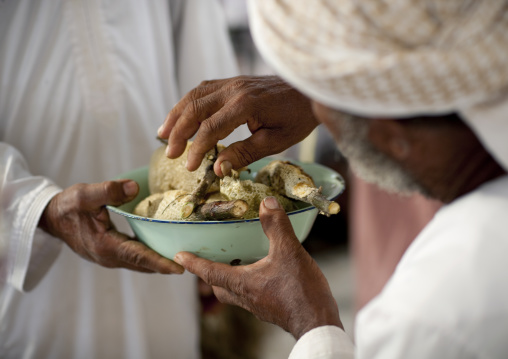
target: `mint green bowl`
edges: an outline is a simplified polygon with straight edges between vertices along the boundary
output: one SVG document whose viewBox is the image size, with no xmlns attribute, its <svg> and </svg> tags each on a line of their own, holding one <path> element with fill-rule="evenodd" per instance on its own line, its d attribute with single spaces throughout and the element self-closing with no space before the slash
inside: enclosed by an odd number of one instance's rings
<svg viewBox="0 0 508 359">
<path fill-rule="evenodd" d="M 139 183 L 140 191 L 138 195 L 133 201 L 118 207 L 108 206 L 108 209 L 125 217 L 139 240 L 157 252 L 166 257 L 172 259 L 177 252 L 184 251 L 191 252 L 201 257 L 220 262 L 234 264 L 247 264 L 252 263 L 268 255 L 269 242 L 263 231 L 259 218 L 244 220 L 216 221 L 208 221 L 198 222 L 161 220 L 143 217 L 132 214 L 133 210 L 138 203 L 149 195 L 148 184 L 148 167 L 143 167 L 119 175 L 117 179 L 131 179 Z M 300 163 L 291 161 L 301 166 L 314 180 L 317 186 L 322 186 L 323 194 L 330 199 L 334 199 L 342 193 L 345 187 L 343 178 L 336 172 L 331 169 L 318 164 L 310 163 Z M 307 237 L 318 214 L 318 210 L 313 206 L 303 203 L 299 203 L 299 209 L 288 213 L 290 219 L 296 235 L 301 243 Z M 249 165 L 250 173 L 242 173 L 241 179 L 253 179 L 258 170 L 274 159 L 266 158 Z"/>
</svg>

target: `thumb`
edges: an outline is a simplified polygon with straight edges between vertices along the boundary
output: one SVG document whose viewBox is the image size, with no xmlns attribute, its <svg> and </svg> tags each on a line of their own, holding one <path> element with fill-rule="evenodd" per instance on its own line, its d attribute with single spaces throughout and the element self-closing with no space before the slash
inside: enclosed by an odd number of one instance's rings
<svg viewBox="0 0 508 359">
<path fill-rule="evenodd" d="M 220 152 L 214 165 L 214 172 L 220 177 L 229 176 L 231 169 L 239 169 L 245 167 L 258 160 L 272 154 L 277 153 L 266 143 L 270 143 L 270 139 L 268 138 L 262 133 L 258 133 L 258 132 L 242 141 L 235 142 Z"/>
<path fill-rule="evenodd" d="M 128 179 L 122 179 L 124 180 L 110 181 L 106 181 L 101 183 L 97 183 L 86 186 L 82 195 L 86 200 L 85 202 L 90 209 L 92 209 L 106 205 L 110 205 L 117 206 L 130 201 L 135 198 L 139 191 L 139 187 L 137 183 Z"/>
<path fill-rule="evenodd" d="M 293 251 L 297 250 L 302 246 L 295 234 L 291 223 L 287 214 L 275 197 L 269 196 L 262 201 L 260 205 L 260 219 L 263 230 L 270 242 L 269 256 L 278 253 L 286 255 Z"/>
</svg>

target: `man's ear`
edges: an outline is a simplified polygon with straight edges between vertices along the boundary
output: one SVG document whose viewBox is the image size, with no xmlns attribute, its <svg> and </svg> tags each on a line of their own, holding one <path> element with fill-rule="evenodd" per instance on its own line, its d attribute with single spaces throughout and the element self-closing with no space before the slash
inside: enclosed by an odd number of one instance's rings
<svg viewBox="0 0 508 359">
<path fill-rule="evenodd" d="M 385 119 L 372 119 L 369 128 L 368 137 L 372 144 L 382 152 L 395 159 L 400 161 L 404 161 L 410 156 L 412 148 L 411 147 L 410 134 L 408 128 L 401 123 L 401 120 Z"/>
</svg>

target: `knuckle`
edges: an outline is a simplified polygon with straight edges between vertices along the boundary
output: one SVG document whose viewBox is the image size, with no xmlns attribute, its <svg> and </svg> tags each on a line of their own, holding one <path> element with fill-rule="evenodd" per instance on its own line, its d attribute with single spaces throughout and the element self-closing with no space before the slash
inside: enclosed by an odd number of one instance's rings
<svg viewBox="0 0 508 359">
<path fill-rule="evenodd" d="M 123 196 L 123 191 L 122 184 L 118 182 L 112 181 L 106 181 L 101 183 L 101 190 L 104 195 L 104 199 L 110 199 L 114 201 L 115 201 L 122 198 Z"/>
<path fill-rule="evenodd" d="M 169 141 L 167 142 L 173 143 L 173 145 L 181 143 L 183 138 L 184 138 L 183 131 L 184 133 L 183 127 L 181 124 L 174 127 L 173 128 L 171 132 Z"/>
<path fill-rule="evenodd" d="M 207 95 L 210 90 L 211 82 L 209 81 L 203 81 L 200 85 L 191 90 L 188 94 L 188 102 L 190 102 L 198 100 L 202 98 Z"/>
<path fill-rule="evenodd" d="M 144 253 L 138 248 L 132 246 L 130 242 L 124 242 L 120 248 L 118 253 L 118 257 L 123 261 L 135 266 L 139 267 L 143 267 L 146 263 L 146 259 Z"/>
<path fill-rule="evenodd" d="M 184 103 L 185 98 L 179 102 L 168 112 L 163 124 L 166 125 L 170 125 L 179 115 L 185 107 L 185 101 Z"/>
<path fill-rule="evenodd" d="M 249 286 L 249 283 L 251 283 L 253 279 L 250 275 L 248 275 L 244 272 L 242 272 L 238 277 L 238 278 L 231 277 L 229 281 L 229 285 L 232 291 L 241 297 L 249 297 L 249 294 L 253 292 Z"/>
<path fill-rule="evenodd" d="M 246 148 L 244 144 L 240 144 L 234 149 L 236 157 L 242 165 L 246 165 L 255 162 L 259 157 L 259 155 L 255 149 L 251 147 L 247 148 Z"/>
<path fill-rule="evenodd" d="M 143 253 L 137 252 L 132 252 L 130 255 L 129 262 L 133 265 L 137 266 L 138 267 L 144 267 L 144 266 L 146 263 L 146 259 Z"/>
<path fill-rule="evenodd" d="M 198 88 L 201 87 L 205 87 L 209 85 L 213 84 L 214 81 L 212 80 L 204 80 L 199 84 Z"/>
<path fill-rule="evenodd" d="M 238 92 L 233 98 L 229 100 L 230 106 L 234 108 L 244 107 L 246 103 L 248 103 L 250 96 L 249 94 L 244 91 L 240 92 Z"/>
<path fill-rule="evenodd" d="M 197 87 L 188 92 L 188 97 L 190 98 L 190 102 L 194 101 L 196 99 L 200 98 L 201 96 L 202 91 L 201 91 L 200 87 Z"/>
<path fill-rule="evenodd" d="M 192 100 L 187 106 L 185 110 L 185 115 L 191 118 L 193 118 L 197 117 L 200 113 L 201 108 L 201 104 L 199 100 Z"/>
<path fill-rule="evenodd" d="M 213 263 L 212 264 L 200 266 L 199 271 L 199 277 L 201 277 L 206 284 L 213 286 L 223 287 L 228 288 L 228 277 L 226 273 Z"/>
<path fill-rule="evenodd" d="M 207 119 L 206 121 L 202 122 L 200 130 L 204 133 L 206 138 L 209 139 L 218 140 L 217 135 L 220 131 L 221 130 L 221 126 L 219 122 L 213 119 Z"/>
<path fill-rule="evenodd" d="M 244 291 L 243 287 L 236 281 L 234 276 L 223 273 L 219 273 L 219 280 L 224 284 L 223 287 L 229 291 L 236 294 L 241 296 Z"/>
<path fill-rule="evenodd" d="M 213 279 L 213 273 L 211 269 L 207 267 L 203 267 L 205 268 L 201 268 L 199 275 L 200 278 L 207 284 L 213 286 L 215 282 Z M 195 268 L 191 268 L 191 270 L 193 269 Z"/>
<path fill-rule="evenodd" d="M 245 88 L 247 84 L 247 77 L 245 76 L 239 76 L 233 79 L 230 85 L 233 89 L 237 90 Z"/>
<path fill-rule="evenodd" d="M 207 132 L 204 127 L 200 128 L 193 142 L 190 146 L 188 155 L 188 159 L 191 157 L 200 157 L 200 161 L 205 154 L 205 153 L 213 147 L 213 145 L 209 145 L 210 136 Z"/>
<path fill-rule="evenodd" d="M 82 183 L 78 183 L 69 188 L 69 192 L 68 194 L 71 201 L 78 207 L 79 207 L 83 206 L 86 202 L 88 197 L 87 192 L 87 185 Z"/>
<path fill-rule="evenodd" d="M 114 193 L 117 191 L 117 183 L 112 181 L 105 181 L 101 183 L 101 186 L 102 190 L 105 194 Z"/>
</svg>

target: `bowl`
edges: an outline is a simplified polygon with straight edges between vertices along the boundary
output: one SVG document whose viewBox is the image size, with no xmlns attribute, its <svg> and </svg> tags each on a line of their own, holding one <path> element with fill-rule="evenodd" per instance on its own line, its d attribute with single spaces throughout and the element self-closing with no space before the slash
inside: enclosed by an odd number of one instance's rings
<svg viewBox="0 0 508 359">
<path fill-rule="evenodd" d="M 187 251 L 210 260 L 235 265 L 252 263 L 268 255 L 269 241 L 263 231 L 259 218 L 242 220 L 210 221 L 178 221 L 162 220 L 143 217 L 131 214 L 138 203 L 149 195 L 148 182 L 148 167 L 142 167 L 120 175 L 115 179 L 132 179 L 138 183 L 140 190 L 138 196 L 132 201 L 117 207 L 108 205 L 108 209 L 126 218 L 132 229 L 140 241 L 163 256 L 172 259 L 177 252 Z M 323 194 L 329 199 L 334 199 L 342 193 L 345 187 L 344 179 L 335 171 L 327 167 L 313 163 L 302 163 L 292 160 L 290 161 L 302 167 L 314 180 L 316 185 L 322 187 Z M 298 201 L 298 209 L 287 213 L 291 222 L 296 235 L 301 243 L 307 237 L 318 214 L 318 210 L 314 206 Z M 250 173 L 242 172 L 240 179 L 253 179 L 259 169 L 271 162 L 274 158 L 265 158 L 249 165 Z"/>
</svg>

